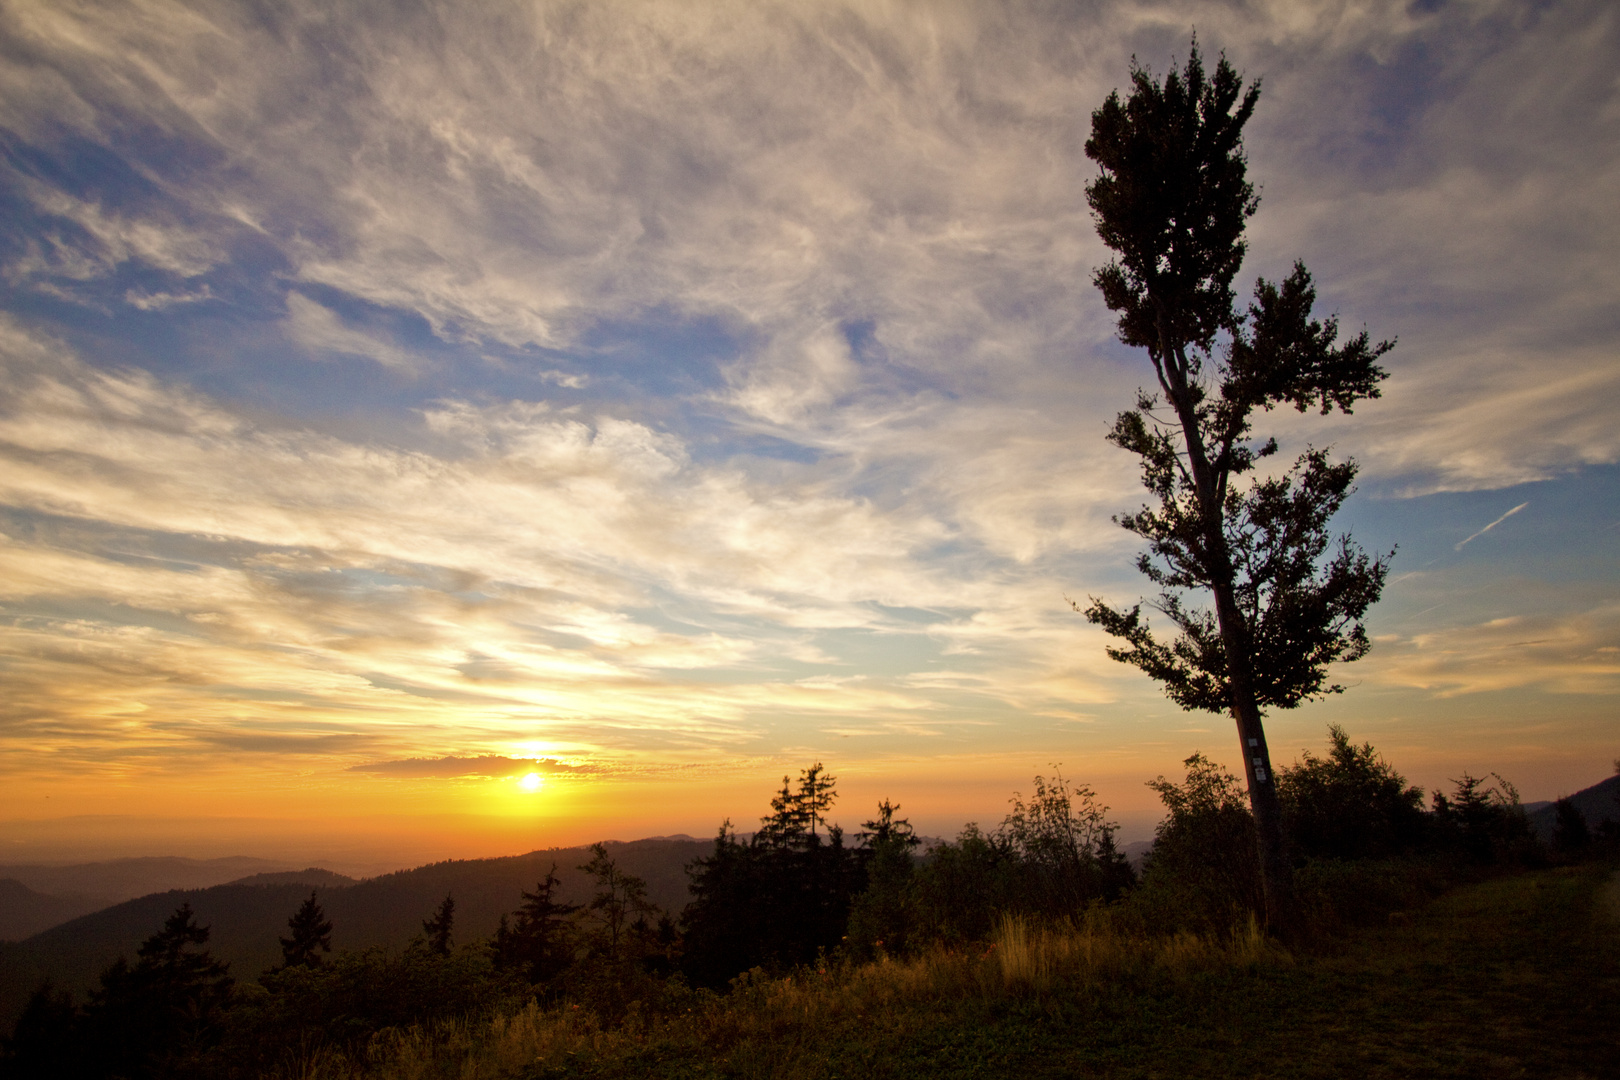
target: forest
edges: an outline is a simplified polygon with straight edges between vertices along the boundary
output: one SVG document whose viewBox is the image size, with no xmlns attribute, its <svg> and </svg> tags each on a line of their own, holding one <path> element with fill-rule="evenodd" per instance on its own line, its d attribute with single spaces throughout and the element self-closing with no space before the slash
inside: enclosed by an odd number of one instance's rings
<svg viewBox="0 0 1620 1080">
<path fill-rule="evenodd" d="M 1528 869 L 1612 861 L 1620 846 L 1613 820 L 1591 827 L 1573 802 L 1560 800 L 1550 844 L 1538 838 L 1511 782 L 1465 775 L 1426 798 L 1372 747 L 1333 727 L 1328 747 L 1278 771 L 1300 920 L 1288 928 L 1265 926 L 1253 819 L 1239 779 L 1200 753 L 1187 758 L 1183 778 L 1152 781 L 1166 813 L 1140 871 L 1118 850 L 1115 826 L 1090 789 L 1059 774 L 1037 777 L 994 828 L 969 824 L 955 839 L 926 845 L 887 799 L 851 834 L 831 822 L 837 782 L 819 763 L 783 780 L 758 828 L 747 836 L 724 822 L 709 853 L 687 866 L 690 900 L 682 911 L 659 910 L 642 879 L 621 869 L 608 846 L 597 844 L 581 867 L 593 886 L 585 903 L 562 902 L 555 864 L 487 938 L 459 940 L 453 893 L 421 917 L 421 931 L 405 949 L 331 950 L 332 926 L 314 892 L 287 919 L 281 963 L 261 972 L 233 972 L 208 951 L 209 929 L 183 904 L 138 949 L 107 966 L 85 1000 L 46 984 L 33 993 L 0 1058 L 4 1077 L 126 1078 L 459 1075 L 457 1063 L 488 1052 L 488 1036 L 546 1023 L 621 1038 L 758 1010 L 788 987 L 849 986 L 910 971 L 972 982 L 994 970 L 998 986 L 1043 987 L 1077 964 L 1181 963 L 1187 959 L 1330 951 L 1365 927 L 1400 923 L 1449 890 Z M 545 1075 L 527 1050 L 522 1061 L 476 1071 L 478 1075 Z M 436 1063 L 431 1071 L 398 1071 L 400 1054 Z"/>
</svg>

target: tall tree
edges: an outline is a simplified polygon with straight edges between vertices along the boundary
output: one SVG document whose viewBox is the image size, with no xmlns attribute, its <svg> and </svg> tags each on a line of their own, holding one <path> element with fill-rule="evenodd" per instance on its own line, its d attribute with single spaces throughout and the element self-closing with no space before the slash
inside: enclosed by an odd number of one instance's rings
<svg viewBox="0 0 1620 1080">
<path fill-rule="evenodd" d="M 556 874 L 557 866 L 554 862 L 546 876 L 532 893 L 525 891 L 521 893 L 522 902 L 512 923 L 503 914 L 495 937 L 495 955 L 499 966 L 519 971 L 531 983 L 544 984 L 572 965 L 574 946 L 570 916 L 579 909 L 579 905 L 563 903 L 554 898 L 561 881 Z"/>
<path fill-rule="evenodd" d="M 1163 591 L 1154 604 L 1180 632 L 1172 642 L 1154 637 L 1139 605 L 1121 611 L 1094 597 L 1084 615 L 1125 644 L 1108 655 L 1143 669 L 1183 708 L 1231 713 L 1236 722 L 1256 832 L 1267 913 L 1277 926 L 1289 922 L 1292 894 L 1279 804 L 1262 721 L 1263 712 L 1343 690 L 1325 679 L 1329 663 L 1359 659 L 1370 647 L 1361 619 L 1382 590 L 1389 557 L 1369 558 L 1345 536 L 1331 537 L 1327 523 L 1351 492 L 1357 466 L 1311 447 L 1290 467 L 1242 483 L 1279 445 L 1252 433 L 1253 413 L 1283 404 L 1329 413 L 1377 396 L 1386 372 L 1375 363 L 1394 343 L 1371 344 L 1365 331 L 1338 345 L 1337 319 L 1312 319 L 1316 289 L 1302 263 L 1280 285 L 1260 279 L 1246 311 L 1240 311 L 1231 285 L 1245 254 L 1244 230 L 1259 201 L 1247 177 L 1241 134 L 1259 99 L 1259 82 L 1247 86 L 1223 57 L 1207 78 L 1195 40 L 1184 69 L 1157 82 L 1147 69 L 1133 65 L 1131 94 L 1123 102 L 1116 90 L 1094 113 L 1086 151 L 1102 172 L 1085 190 L 1100 237 L 1117 255 L 1094 276 L 1125 344 L 1148 350 L 1158 391 L 1139 391 L 1136 408 L 1119 414 L 1108 439 L 1140 457 L 1143 483 L 1158 503 L 1115 520 L 1150 543 L 1137 568 Z M 1189 589 L 1209 595 L 1213 611 L 1185 598 Z"/>
<path fill-rule="evenodd" d="M 646 897 L 646 881 L 620 869 L 603 844 L 599 842 L 592 845 L 593 859 L 577 868 L 595 878 L 595 892 L 585 908 L 586 916 L 594 923 L 595 931 L 591 944 L 597 954 L 616 961 L 623 958 L 627 930 L 635 921 L 644 919 L 658 910 Z"/>
<path fill-rule="evenodd" d="M 228 965 L 215 959 L 205 947 L 210 928 L 198 925 L 188 902 L 167 918 L 162 930 L 141 944 L 133 967 L 122 956 L 100 974 L 100 987 L 93 991 L 85 1015 L 86 1056 L 92 1063 L 89 1075 L 135 1078 L 170 1076 L 184 1071 L 177 1066 L 216 1041 L 233 982 L 228 973 Z"/>
<path fill-rule="evenodd" d="M 454 919 L 455 902 L 452 894 L 447 894 L 431 918 L 422 923 L 428 951 L 434 955 L 445 957 L 449 956 L 451 950 Z"/>
<path fill-rule="evenodd" d="M 319 966 L 322 959 L 319 953 L 331 951 L 331 935 L 333 927 L 318 902 L 314 890 L 288 922 L 291 937 L 278 939 L 283 950 L 283 968 Z"/>
<path fill-rule="evenodd" d="M 782 789 L 771 801 L 773 813 L 761 819 L 760 839 L 774 846 L 800 847 L 819 844 L 818 827 L 825 823 L 827 813 L 837 797 L 836 777 L 825 775 L 825 767 L 818 762 L 801 772 L 798 790 L 794 791 L 790 777 L 784 775 Z"/>
</svg>

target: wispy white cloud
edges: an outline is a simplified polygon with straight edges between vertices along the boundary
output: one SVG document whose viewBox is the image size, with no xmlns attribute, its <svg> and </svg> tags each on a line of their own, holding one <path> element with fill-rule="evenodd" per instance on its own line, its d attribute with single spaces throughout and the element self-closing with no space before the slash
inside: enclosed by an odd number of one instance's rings
<svg viewBox="0 0 1620 1080">
<path fill-rule="evenodd" d="M 417 357 L 393 344 L 346 325 L 336 312 L 294 291 L 287 296 L 289 337 L 310 350 L 359 356 L 371 359 L 386 367 L 405 372 L 415 371 L 421 362 Z"/>
<path fill-rule="evenodd" d="M 696 466 L 677 437 L 622 418 L 564 416 L 542 403 L 443 403 L 422 417 L 447 450 L 439 457 L 252 422 L 207 399 L 136 372 L 100 372 L 12 324 L 4 327 L 7 397 L 0 411 L 0 504 L 75 524 L 0 543 L 5 602 L 29 616 L 0 634 L 19 687 L 6 708 L 13 737 L 41 746 L 26 733 L 40 716 L 54 733 L 65 723 L 81 739 L 146 740 L 171 750 L 234 729 L 244 707 L 271 729 L 301 714 L 333 731 L 370 734 L 346 754 L 398 739 L 432 741 L 453 710 L 490 750 L 539 725 L 574 746 L 624 751 L 653 736 L 700 751 L 755 739 L 768 716 L 838 714 L 873 718 L 1110 697 L 1106 662 L 1077 665 L 1070 654 L 1077 621 L 1059 605 L 1048 568 L 1007 558 L 919 506 L 885 507 L 839 492 L 809 469 L 799 481 L 761 486 L 731 464 Z M 977 684 L 845 676 L 851 633 L 912 639 L 928 656 L 982 657 Z M 833 668 L 830 680 L 780 674 L 793 663 Z M 62 679 L 71 657 L 104 674 Z M 183 703 L 190 727 L 153 723 Z M 962 548 L 941 562 L 929 553 L 942 542 Z M 110 730 L 107 707 L 129 715 Z"/>
</svg>

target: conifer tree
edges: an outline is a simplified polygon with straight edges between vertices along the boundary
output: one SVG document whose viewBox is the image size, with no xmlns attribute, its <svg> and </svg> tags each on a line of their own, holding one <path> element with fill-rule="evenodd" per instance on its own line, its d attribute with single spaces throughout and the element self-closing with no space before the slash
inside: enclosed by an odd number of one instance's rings
<svg viewBox="0 0 1620 1080">
<path fill-rule="evenodd" d="M 185 1060 L 211 1044 L 218 1035 L 221 1016 L 233 984 L 226 964 L 215 959 L 205 947 L 210 929 L 198 925 L 188 902 L 166 919 L 163 929 L 140 945 L 134 966 L 121 957 L 105 970 L 85 1012 L 86 1056 L 92 1063 L 90 1075 L 134 1078 L 163 1076 L 173 1071 L 172 1064 Z"/>
<path fill-rule="evenodd" d="M 557 867 L 555 862 L 534 892 L 522 892 L 522 903 L 511 922 L 503 915 L 495 939 L 496 960 L 501 967 L 518 970 L 530 983 L 545 984 L 573 963 L 573 935 L 569 917 L 579 910 L 579 905 L 563 903 L 554 899 L 560 881 L 556 873 Z"/>
<path fill-rule="evenodd" d="M 304 967 L 317 967 L 323 962 L 320 953 L 331 951 L 331 934 L 333 927 L 317 900 L 317 894 L 314 890 L 288 922 L 291 937 L 279 939 L 283 954 L 283 968 Z"/>
<path fill-rule="evenodd" d="M 446 958 L 451 952 L 455 902 L 452 895 L 448 893 L 431 918 L 422 922 L 428 950 L 434 955 Z"/>
<path fill-rule="evenodd" d="M 1182 708 L 1231 713 L 1236 723 L 1256 832 L 1267 913 L 1275 926 L 1291 919 L 1292 893 L 1279 804 L 1262 719 L 1266 708 L 1288 708 L 1343 688 L 1326 680 L 1329 663 L 1359 659 L 1370 646 L 1361 618 L 1381 592 L 1389 558 L 1370 558 L 1345 537 L 1332 538 L 1327 523 L 1351 492 L 1357 466 L 1310 447 L 1288 468 L 1242 483 L 1279 445 L 1253 435 L 1253 414 L 1282 405 L 1348 413 L 1356 401 L 1377 397 L 1385 372 L 1376 363 L 1394 344 L 1371 344 L 1365 331 L 1339 345 L 1337 320 L 1312 318 L 1316 288 L 1302 263 L 1280 285 L 1259 279 L 1247 311 L 1239 311 L 1232 285 L 1247 248 L 1242 234 L 1259 201 L 1247 177 L 1241 135 L 1260 95 L 1258 81 L 1247 88 L 1223 56 L 1208 79 L 1195 41 L 1184 69 L 1157 82 L 1146 69 L 1134 65 L 1129 98 L 1112 93 L 1094 113 L 1086 151 L 1102 171 L 1085 189 L 1099 235 L 1117 256 L 1093 278 L 1117 319 L 1120 341 L 1147 351 L 1158 386 L 1117 417 L 1108 439 L 1140 457 L 1142 480 L 1156 504 L 1115 520 L 1150 544 L 1136 565 L 1163 592 L 1153 604 L 1180 632 L 1171 642 L 1155 636 L 1138 605 L 1122 611 L 1093 596 L 1083 614 L 1124 643 L 1108 655 L 1147 672 Z M 1188 592 L 1207 594 L 1213 610 L 1187 599 Z"/>
</svg>

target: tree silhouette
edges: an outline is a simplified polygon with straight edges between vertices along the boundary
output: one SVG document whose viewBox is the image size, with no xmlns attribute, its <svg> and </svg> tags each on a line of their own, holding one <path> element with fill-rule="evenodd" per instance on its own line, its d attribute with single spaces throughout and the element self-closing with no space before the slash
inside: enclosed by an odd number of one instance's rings
<svg viewBox="0 0 1620 1080">
<path fill-rule="evenodd" d="M 320 966 L 322 960 L 320 953 L 331 951 L 331 934 L 333 927 L 318 902 L 314 890 L 288 922 L 291 937 L 278 939 L 282 948 L 284 968 Z"/>
<path fill-rule="evenodd" d="M 532 984 L 545 983 L 569 967 L 573 960 L 573 929 L 567 918 L 579 909 L 579 905 L 560 903 L 553 898 L 560 883 L 555 864 L 533 892 L 522 892 L 522 902 L 512 922 L 503 915 L 495 937 L 496 962 L 502 967 L 516 970 Z"/>
<path fill-rule="evenodd" d="M 166 1075 L 174 1071 L 171 1065 L 206 1048 L 217 1038 L 222 1014 L 232 987 L 227 965 L 213 958 L 204 947 L 209 937 L 209 928 L 197 925 L 189 903 L 181 906 L 167 919 L 162 930 L 141 945 L 133 967 L 122 956 L 103 972 L 84 1015 L 88 1057 L 95 1062 L 90 1075 L 134 1078 Z"/>
<path fill-rule="evenodd" d="M 862 831 L 856 834 L 857 841 L 874 850 L 894 848 L 907 853 L 922 842 L 907 819 L 894 817 L 895 813 L 900 807 L 885 797 L 878 805 L 878 817 L 862 823 Z"/>
<path fill-rule="evenodd" d="M 1585 815 L 1567 796 L 1555 801 L 1555 822 L 1553 836 L 1553 848 L 1562 853 L 1572 855 L 1582 854 L 1591 844 L 1591 833 Z"/>
<path fill-rule="evenodd" d="M 759 836 L 763 842 L 774 846 L 799 847 L 819 843 L 818 826 L 824 822 L 826 814 L 837 797 L 836 777 L 824 775 L 824 766 L 818 762 L 801 772 L 798 790 L 794 791 L 790 777 L 784 775 L 782 790 L 771 800 L 772 814 L 762 818 Z"/>
<path fill-rule="evenodd" d="M 1330 748 L 1327 757 L 1317 757 L 1307 749 L 1300 764 L 1280 769 L 1277 785 L 1289 838 L 1296 854 L 1324 858 L 1353 859 L 1394 855 L 1419 843 L 1424 830 L 1422 789 L 1412 786 L 1366 742 L 1356 747 L 1340 725 L 1329 725 Z"/>
<path fill-rule="evenodd" d="M 909 934 L 913 920 L 909 891 L 916 870 L 912 851 L 922 843 L 908 820 L 894 816 L 899 807 L 886 798 L 878 804 L 878 817 L 863 823 L 862 831 L 856 834 L 856 841 L 865 847 L 867 885 L 855 899 L 850 911 L 847 938 L 852 947 L 863 953 L 883 950 L 897 955 L 905 953 L 910 945 Z"/>
<path fill-rule="evenodd" d="M 1086 151 L 1102 172 L 1085 190 L 1100 237 L 1117 255 L 1093 277 L 1117 320 L 1121 342 L 1148 350 L 1158 392 L 1139 391 L 1135 409 L 1120 413 L 1108 438 L 1140 458 L 1143 483 L 1158 503 L 1115 520 L 1150 543 L 1136 565 L 1162 592 L 1153 605 L 1180 631 L 1168 644 L 1154 637 L 1139 605 L 1121 611 L 1092 596 L 1085 617 L 1126 644 L 1107 653 L 1150 674 L 1182 708 L 1231 713 L 1236 722 L 1255 825 L 1267 913 L 1276 926 L 1290 922 L 1292 907 L 1289 866 L 1262 713 L 1343 689 L 1326 681 L 1328 664 L 1362 657 L 1370 646 L 1361 619 L 1382 590 L 1389 557 L 1371 559 L 1347 538 L 1330 536 L 1327 523 L 1351 492 L 1357 467 L 1311 447 L 1290 468 L 1241 484 L 1240 478 L 1279 450 L 1275 440 L 1253 436 L 1252 414 L 1284 404 L 1328 413 L 1376 396 L 1386 373 L 1375 363 L 1393 344 L 1371 344 L 1365 331 L 1339 345 L 1337 319 L 1312 319 L 1315 291 L 1310 274 L 1299 262 L 1281 285 L 1259 280 L 1246 312 L 1239 312 L 1231 285 L 1247 249 L 1242 234 L 1259 201 L 1247 177 L 1241 134 L 1259 99 L 1258 81 L 1247 88 L 1223 56 L 1208 79 L 1195 40 L 1184 70 L 1157 82 L 1146 69 L 1133 65 L 1131 94 L 1123 102 L 1116 90 L 1094 113 Z M 1210 595 L 1213 612 L 1186 600 L 1188 590 Z"/>
<path fill-rule="evenodd" d="M 455 903 L 453 895 L 447 894 L 431 918 L 422 922 L 428 951 L 434 955 L 444 957 L 449 955 L 451 950 Z"/>
<path fill-rule="evenodd" d="M 783 969 L 813 960 L 819 950 L 836 948 L 845 935 L 851 902 L 866 884 L 867 851 L 845 847 L 842 830 L 835 824 L 817 832 L 836 796 L 835 781 L 818 763 L 802 771 L 797 791 L 787 776 L 759 830 L 747 844 L 738 840 L 728 820 L 721 826 L 712 855 L 687 866 L 692 899 L 682 914 L 685 950 L 682 965 L 689 979 L 701 986 L 722 986 L 738 973 L 752 968 Z"/>
<path fill-rule="evenodd" d="M 605 844 L 598 842 L 590 847 L 594 858 L 577 868 L 595 878 L 596 890 L 584 910 L 596 928 L 592 944 L 597 954 L 612 960 L 623 959 L 626 932 L 632 923 L 654 913 L 659 909 L 646 898 L 646 883 L 642 878 L 622 871 L 608 853 Z"/>
</svg>

